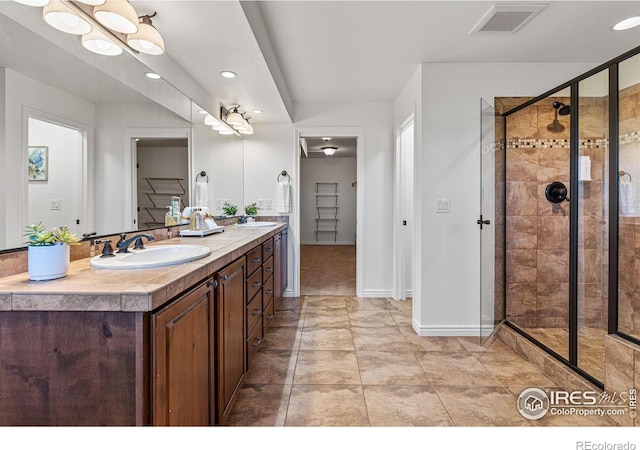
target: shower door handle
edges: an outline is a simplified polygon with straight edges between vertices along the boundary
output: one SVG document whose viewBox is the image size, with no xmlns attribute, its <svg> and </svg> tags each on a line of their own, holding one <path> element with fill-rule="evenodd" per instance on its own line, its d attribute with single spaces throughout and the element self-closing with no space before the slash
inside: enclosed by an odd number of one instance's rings
<svg viewBox="0 0 640 450">
<path fill-rule="evenodd" d="M 488 225 L 491 223 L 490 220 L 483 220 L 483 216 L 481 214 L 480 219 L 477 220 L 477 224 L 480 225 L 480 229 L 482 230 L 483 229 L 483 225 Z"/>
</svg>

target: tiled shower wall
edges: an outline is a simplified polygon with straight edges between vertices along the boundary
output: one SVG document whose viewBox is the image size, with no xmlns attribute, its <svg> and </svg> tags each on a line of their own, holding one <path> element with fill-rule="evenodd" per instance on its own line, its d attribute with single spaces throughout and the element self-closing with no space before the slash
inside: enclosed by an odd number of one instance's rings
<svg viewBox="0 0 640 450">
<path fill-rule="evenodd" d="M 566 128 L 560 133 L 553 133 L 546 128 L 554 119 L 553 101 L 558 100 L 568 105 L 569 98 L 547 98 L 507 117 L 506 133 L 506 314 L 508 319 L 522 327 L 568 327 L 569 259 L 569 202 L 553 204 L 545 198 L 545 188 L 551 181 L 560 181 L 569 187 L 569 124 L 570 116 L 558 116 L 558 120 Z M 589 123 L 589 134 L 593 138 L 581 140 L 581 155 L 590 155 L 593 181 L 580 183 L 581 208 L 580 265 L 579 288 L 583 294 L 578 321 L 588 326 L 601 327 L 606 319 L 604 315 L 603 265 L 604 207 L 603 203 L 604 145 L 602 123 L 603 99 L 581 99 L 581 105 L 589 104 L 590 113 L 599 119 L 591 123 L 600 125 L 599 130 Z M 503 105 L 519 105 L 528 99 L 502 98 Z"/>
</svg>

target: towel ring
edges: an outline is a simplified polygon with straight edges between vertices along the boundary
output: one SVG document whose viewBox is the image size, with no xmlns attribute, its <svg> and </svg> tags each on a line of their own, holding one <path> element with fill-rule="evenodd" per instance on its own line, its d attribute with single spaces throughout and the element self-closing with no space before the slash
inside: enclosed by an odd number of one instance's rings
<svg viewBox="0 0 640 450">
<path fill-rule="evenodd" d="M 623 171 L 619 171 L 619 176 L 620 178 L 626 175 L 629 177 L 629 181 L 631 182 L 632 181 L 632 177 L 631 177 L 630 173 Z"/>
<path fill-rule="evenodd" d="M 284 177 L 286 176 L 290 181 L 290 177 L 289 174 L 285 171 L 287 170 L 283 170 L 279 175 L 278 174 L 277 181 L 280 181 L 280 176 Z"/>
<path fill-rule="evenodd" d="M 205 171 L 201 171 L 196 177 L 196 182 L 198 181 L 198 177 L 201 177 L 206 178 L 206 182 L 208 182 L 208 177 Z"/>
</svg>

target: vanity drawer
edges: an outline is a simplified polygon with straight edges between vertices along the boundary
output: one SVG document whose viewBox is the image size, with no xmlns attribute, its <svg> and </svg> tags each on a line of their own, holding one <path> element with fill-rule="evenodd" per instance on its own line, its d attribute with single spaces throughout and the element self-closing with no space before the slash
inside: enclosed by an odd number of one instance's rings
<svg viewBox="0 0 640 450">
<path fill-rule="evenodd" d="M 271 257 L 267 259 L 265 259 L 265 261 L 262 267 L 262 274 L 263 282 L 267 280 L 273 273 L 274 271 L 274 259 L 275 258 Z"/>
<path fill-rule="evenodd" d="M 247 306 L 247 331 L 251 330 L 255 327 L 256 323 L 260 320 L 262 316 L 263 308 L 262 295 L 258 292 Z"/>
<path fill-rule="evenodd" d="M 263 316 L 263 326 L 265 335 L 273 320 L 275 313 L 275 302 L 272 297 L 266 307 L 265 305 Z"/>
<path fill-rule="evenodd" d="M 265 261 L 274 254 L 274 241 L 273 237 L 272 237 L 262 243 L 262 253 L 263 261 Z"/>
<path fill-rule="evenodd" d="M 258 270 L 248 277 L 247 282 L 247 302 L 250 302 L 256 294 L 262 287 L 262 270 Z"/>
<path fill-rule="evenodd" d="M 258 246 L 253 249 L 247 253 L 247 274 L 251 274 L 262 265 L 262 246 Z"/>
<path fill-rule="evenodd" d="M 247 341 L 247 367 L 250 368 L 254 357 L 258 350 L 263 340 L 263 325 L 261 319 L 256 325 L 252 331 Z"/>
<path fill-rule="evenodd" d="M 273 277 L 270 277 L 263 282 L 263 304 L 267 304 L 273 296 L 274 292 L 274 287 Z"/>
</svg>

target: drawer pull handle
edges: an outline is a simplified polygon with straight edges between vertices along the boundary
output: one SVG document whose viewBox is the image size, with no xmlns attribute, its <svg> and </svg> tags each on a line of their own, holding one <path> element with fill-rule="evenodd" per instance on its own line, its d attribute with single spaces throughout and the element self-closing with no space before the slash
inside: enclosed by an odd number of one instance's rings
<svg viewBox="0 0 640 450">
<path fill-rule="evenodd" d="M 268 272 L 272 272 L 273 271 L 273 267 L 270 267 L 266 268 L 267 273 Z"/>
<path fill-rule="evenodd" d="M 261 284 L 261 282 L 259 281 L 257 281 L 253 283 L 252 286 L 254 288 L 256 288 L 260 286 Z"/>
<path fill-rule="evenodd" d="M 273 320 L 271 319 L 275 316 L 273 314 L 269 314 L 266 318 L 268 320 Z"/>
<path fill-rule="evenodd" d="M 262 341 L 262 337 L 259 336 L 255 338 L 255 340 L 252 344 L 253 347 L 257 347 Z"/>
<path fill-rule="evenodd" d="M 222 275 L 221 278 L 222 281 L 225 282 L 227 281 L 228 277 L 227 275 Z"/>
<path fill-rule="evenodd" d="M 259 257 L 255 257 L 252 259 L 252 263 L 257 263 L 261 261 L 261 258 Z"/>
<path fill-rule="evenodd" d="M 257 316 L 261 313 L 262 309 L 261 308 L 257 308 L 252 312 L 252 316 Z"/>
<path fill-rule="evenodd" d="M 273 247 L 270 247 L 265 250 L 268 252 L 272 252 L 273 251 Z"/>
<path fill-rule="evenodd" d="M 266 291 L 267 295 L 271 295 L 273 293 L 273 289 L 267 289 Z"/>
</svg>

